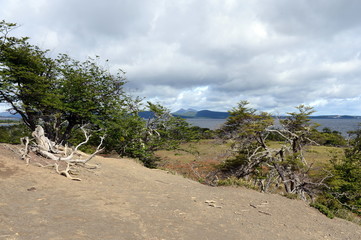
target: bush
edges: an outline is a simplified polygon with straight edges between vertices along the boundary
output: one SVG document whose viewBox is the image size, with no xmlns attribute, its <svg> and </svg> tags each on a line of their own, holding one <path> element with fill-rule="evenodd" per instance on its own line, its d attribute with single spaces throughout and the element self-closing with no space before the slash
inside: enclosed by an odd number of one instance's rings
<svg viewBox="0 0 361 240">
<path fill-rule="evenodd" d="M 0 141 L 1 143 L 20 144 L 20 138 L 31 135 L 30 132 L 26 126 L 22 123 L 18 124 L 17 124 L 6 126 L 0 126 Z"/>
<path fill-rule="evenodd" d="M 312 203 L 310 206 L 315 208 L 320 211 L 320 212 L 328 217 L 328 218 L 333 219 L 335 217 L 333 213 L 332 214 L 331 210 L 326 207 L 326 206 L 319 203 Z"/>
<path fill-rule="evenodd" d="M 323 132 L 320 132 L 315 129 L 312 131 L 312 135 L 311 138 L 319 144 L 321 145 L 330 146 L 347 146 L 347 142 L 340 132 L 336 131 L 331 131 L 331 129 L 327 128 L 325 128 L 321 131 Z"/>
</svg>

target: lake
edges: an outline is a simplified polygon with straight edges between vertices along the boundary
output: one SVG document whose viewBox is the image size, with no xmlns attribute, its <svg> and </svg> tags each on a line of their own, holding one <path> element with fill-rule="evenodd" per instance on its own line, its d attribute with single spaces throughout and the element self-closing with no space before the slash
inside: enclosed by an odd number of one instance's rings
<svg viewBox="0 0 361 240">
<path fill-rule="evenodd" d="M 321 131 L 323 128 L 327 127 L 331 129 L 333 131 L 337 131 L 341 132 L 344 137 L 348 136 L 347 132 L 350 131 L 358 129 L 360 122 L 361 124 L 361 119 L 313 119 L 311 120 L 321 125 L 321 126 L 317 129 Z M 226 120 L 227 119 L 198 119 L 195 118 L 191 119 L 186 119 L 186 121 L 192 125 L 197 126 L 204 128 L 208 128 L 214 130 L 219 128 Z"/>
</svg>

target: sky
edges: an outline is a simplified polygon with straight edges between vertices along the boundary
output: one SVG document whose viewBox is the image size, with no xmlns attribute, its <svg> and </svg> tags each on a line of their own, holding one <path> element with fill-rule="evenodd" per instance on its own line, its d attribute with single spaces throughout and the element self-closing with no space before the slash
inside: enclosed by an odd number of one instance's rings
<svg viewBox="0 0 361 240">
<path fill-rule="evenodd" d="M 54 57 L 59 53 L 66 53 L 77 60 L 84 60 L 88 57 L 100 56 L 104 60 L 110 60 L 107 64 L 110 71 L 125 70 L 128 83 L 125 86 L 128 92 L 136 96 L 144 97 L 148 101 L 159 102 L 173 111 L 183 108 L 190 108 L 198 110 L 207 109 L 215 111 L 226 111 L 236 106 L 239 101 L 248 100 L 251 107 L 274 114 L 282 114 L 295 111 L 294 107 L 303 104 L 314 107 L 317 115 L 337 114 L 342 115 L 361 115 L 361 1 L 357 0 L 179 0 L 101 0 L 0 0 L 0 19 L 21 25 L 12 33 L 21 36 L 28 36 L 32 44 L 50 50 L 49 54 Z M 0 110 L 7 106 L 1 105 Z"/>
</svg>

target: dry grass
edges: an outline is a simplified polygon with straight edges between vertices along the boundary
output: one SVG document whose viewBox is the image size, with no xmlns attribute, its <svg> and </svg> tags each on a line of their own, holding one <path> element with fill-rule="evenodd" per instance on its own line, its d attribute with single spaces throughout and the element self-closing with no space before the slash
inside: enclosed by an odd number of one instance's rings
<svg viewBox="0 0 361 240">
<path fill-rule="evenodd" d="M 167 151 L 163 150 L 156 153 L 160 158 L 159 167 L 166 170 L 177 173 L 189 178 L 202 182 L 210 172 L 215 170 L 217 165 L 227 159 L 228 155 L 229 144 L 214 140 L 202 140 L 198 142 L 181 144 L 183 150 L 171 151 Z M 308 146 L 305 151 L 305 157 L 307 162 L 312 165 L 313 170 L 312 173 L 315 174 L 320 173 L 328 165 L 330 160 L 335 156 L 338 157 L 342 157 L 343 153 L 343 149 L 338 147 L 318 146 Z M 269 146 L 275 148 L 281 146 L 282 142 L 268 142 Z"/>
<path fill-rule="evenodd" d="M 342 157 L 343 155 L 344 149 L 339 147 L 319 146 L 309 146 L 308 148 L 307 146 L 305 153 L 305 157 L 308 162 L 308 163 L 312 163 L 316 166 L 323 166 L 328 164 L 330 160 L 334 157 Z"/>
<path fill-rule="evenodd" d="M 215 170 L 217 165 L 226 159 L 228 155 L 227 153 L 228 145 L 223 143 L 220 143 L 214 140 L 203 140 L 198 142 L 192 143 L 187 143 L 180 146 L 184 150 L 170 151 L 161 150 L 155 154 L 160 157 L 159 167 L 166 170 L 177 173 L 189 178 L 202 182 L 207 176 L 211 172 Z"/>
</svg>

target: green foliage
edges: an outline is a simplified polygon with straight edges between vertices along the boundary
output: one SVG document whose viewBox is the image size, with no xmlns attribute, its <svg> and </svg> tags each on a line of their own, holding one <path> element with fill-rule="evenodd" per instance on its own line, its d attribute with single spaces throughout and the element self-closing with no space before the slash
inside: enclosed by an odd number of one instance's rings
<svg viewBox="0 0 361 240">
<path fill-rule="evenodd" d="M 312 143 L 310 137 L 312 131 L 318 126 L 310 121 L 309 116 L 314 112 L 312 108 L 302 105 L 298 106 L 296 112 L 288 113 L 288 116 L 280 121 L 281 126 L 278 128 L 270 128 L 273 124 L 273 119 L 268 113 L 259 113 L 254 109 L 247 107 L 248 103 L 246 100 L 239 103 L 238 107 L 230 111 L 230 115 L 221 131 L 221 137 L 232 142 L 231 151 L 231 157 L 226 160 L 220 167 L 221 171 L 225 177 L 233 176 L 237 178 L 251 178 L 261 187 L 263 191 L 267 191 L 271 186 L 275 187 L 282 184 L 286 193 L 290 193 L 295 194 L 301 198 L 306 200 L 306 194 L 312 196 L 314 189 L 317 184 L 311 184 L 309 174 L 310 167 L 304 159 L 304 149 L 306 145 Z M 277 146 L 270 147 L 268 139 L 269 136 L 280 141 Z"/>
<path fill-rule="evenodd" d="M 75 60 L 65 54 L 61 54 L 56 58 L 47 57 L 47 52 L 29 43 L 27 38 L 10 37 L 9 34 L 17 25 L 3 21 L 0 24 L 0 102 L 6 102 L 11 105 L 12 112 L 20 114 L 26 126 L 33 131 L 37 125 L 42 125 L 49 139 L 58 143 L 67 143 L 75 145 L 82 141 L 84 137 L 79 127 L 85 126 L 94 134 L 87 145 L 82 146 L 82 150 L 88 151 L 98 145 L 100 135 L 107 134 L 104 144 L 107 151 L 116 150 L 120 155 L 139 158 L 147 167 L 155 167 L 157 159 L 153 152 L 160 149 L 176 149 L 180 143 L 200 138 L 198 129 L 191 128 L 185 120 L 173 117 L 167 109 L 157 104 L 148 103 L 149 110 L 153 112 L 154 116 L 146 121 L 138 116 L 140 105 L 140 99 L 128 96 L 124 91 L 123 86 L 125 82 L 124 72 L 120 70 L 114 74 L 109 72 L 107 68 L 101 65 L 98 57 L 94 59 L 90 58 L 83 62 Z"/>
<path fill-rule="evenodd" d="M 328 218 L 333 219 L 335 217 L 331 210 L 329 209 L 324 205 L 319 203 L 313 203 L 311 204 L 310 205 L 310 206 L 315 208 L 328 217 Z"/>
<path fill-rule="evenodd" d="M 172 116 L 169 110 L 158 104 L 153 104 L 148 101 L 148 109 L 154 114 L 148 119 L 143 119 L 135 112 L 132 114 L 120 114 L 108 123 L 107 136 L 105 143 L 107 150 L 114 150 L 121 155 L 137 158 L 147 167 L 156 167 L 159 158 L 154 153 L 159 150 L 170 150 L 177 149 L 181 143 L 199 139 L 199 135 L 184 119 Z"/>
<path fill-rule="evenodd" d="M 353 132 L 354 137 L 350 142 L 350 147 L 346 149 L 343 157 L 333 157 L 330 162 L 331 164 L 327 172 L 327 178 L 325 182 L 326 186 L 317 201 L 326 206 L 337 216 L 345 218 L 345 217 L 349 218 L 352 214 L 351 213 L 361 216 L 361 149 L 361 131 L 359 130 Z M 347 211 L 351 212 L 348 215 Z"/>
<path fill-rule="evenodd" d="M 315 204 L 319 204 L 324 206 L 335 214 L 337 215 L 337 212 L 339 212 L 339 210 L 343 208 L 342 204 L 335 198 L 333 196 L 330 192 L 324 191 L 320 193 L 315 202 Z"/>
<path fill-rule="evenodd" d="M 19 144 L 20 142 L 20 138 L 31 135 L 29 129 L 22 123 L 18 124 L 17 124 L 6 126 L 0 126 L 0 142 L 2 143 Z"/>
<path fill-rule="evenodd" d="M 5 23 L 3 20 L 0 24 L 0 59 L 0 79 L 0 102 L 6 102 L 11 105 L 12 111 L 20 114 L 25 124 L 33 131 L 37 125 L 42 125 L 49 138 L 58 143 L 63 142 L 69 139 L 73 130 L 80 125 L 89 124 L 98 128 L 103 128 L 107 121 L 120 111 L 129 111 L 128 103 L 130 98 L 123 93 L 123 86 L 125 79 L 121 70 L 117 74 L 112 74 L 104 67 L 99 64 L 99 59 L 89 59 L 83 62 L 76 61 L 63 54 L 54 59 L 47 56 L 47 52 L 40 49 L 28 43 L 26 38 L 9 37 L 8 33 L 17 25 Z"/>
<path fill-rule="evenodd" d="M 347 142 L 345 138 L 342 136 L 340 132 L 336 131 L 331 131 L 331 129 L 327 128 L 322 128 L 324 129 L 320 132 L 315 129 L 312 131 L 311 135 L 311 139 L 312 139 L 318 143 L 318 144 L 326 146 L 343 146 L 341 147 L 347 146 Z"/>
<path fill-rule="evenodd" d="M 221 136 L 230 139 L 235 139 L 252 138 L 257 141 L 258 136 L 264 133 L 264 129 L 272 125 L 273 123 L 273 119 L 269 114 L 262 112 L 258 114 L 256 110 L 252 108 L 246 107 L 249 103 L 246 101 L 241 101 L 238 105 L 238 107 L 232 109 L 229 113 L 230 115 L 225 123 L 220 132 Z"/>
<path fill-rule="evenodd" d="M 328 191 L 331 195 L 345 207 L 361 216 L 361 156 L 358 152 L 356 153 L 351 149 L 346 151 L 346 156 L 344 159 L 340 159 L 331 161 L 332 165 L 332 172 L 333 176 L 326 182 L 330 188 Z"/>
<path fill-rule="evenodd" d="M 258 166 L 262 163 L 264 159 L 258 159 L 257 161 L 253 161 L 252 157 L 264 144 L 263 140 L 266 134 L 265 129 L 269 127 L 273 124 L 273 118 L 268 114 L 263 112 L 259 113 L 254 109 L 246 106 L 250 103 L 246 101 L 241 101 L 236 108 L 234 108 L 229 112 L 230 116 L 226 121 L 224 125 L 219 132 L 220 137 L 227 140 L 231 140 L 231 150 L 234 154 L 220 166 L 223 172 L 228 172 L 233 174 L 239 178 L 254 172 Z"/>
<path fill-rule="evenodd" d="M 282 120 L 280 120 L 281 124 L 288 130 L 292 132 L 298 133 L 296 132 L 311 131 L 309 130 L 314 129 L 319 125 L 317 124 L 312 122 L 309 117 L 311 114 L 315 112 L 312 107 L 307 106 L 303 105 L 300 105 L 295 108 L 299 111 L 288 113 L 289 116 Z"/>
<path fill-rule="evenodd" d="M 216 135 L 216 131 L 212 130 L 211 130 L 208 128 L 203 128 L 196 126 L 190 126 L 191 130 L 196 134 L 197 134 L 199 139 L 214 139 Z"/>
</svg>

